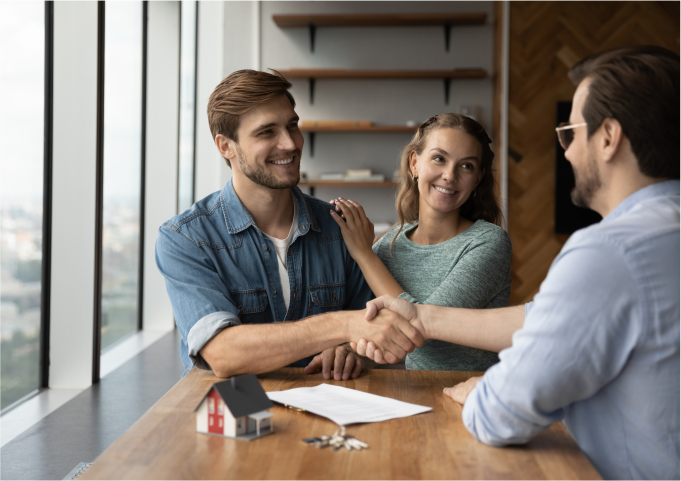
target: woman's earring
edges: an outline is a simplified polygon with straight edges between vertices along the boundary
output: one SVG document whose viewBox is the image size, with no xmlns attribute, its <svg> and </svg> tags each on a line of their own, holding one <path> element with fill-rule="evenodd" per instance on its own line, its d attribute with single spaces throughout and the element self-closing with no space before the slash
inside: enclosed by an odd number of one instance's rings
<svg viewBox="0 0 681 481">
<path fill-rule="evenodd" d="M 415 183 L 418 182 L 418 177 L 417 177 L 412 174 L 412 176 L 411 174 L 412 179 Z"/>
<path fill-rule="evenodd" d="M 477 196 L 476 195 L 476 191 L 473 191 L 473 197 Z"/>
</svg>

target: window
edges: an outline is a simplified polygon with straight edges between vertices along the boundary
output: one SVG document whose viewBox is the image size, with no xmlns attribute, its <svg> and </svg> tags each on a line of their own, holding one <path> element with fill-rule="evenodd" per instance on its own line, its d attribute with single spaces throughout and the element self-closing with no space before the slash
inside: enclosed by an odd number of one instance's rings
<svg viewBox="0 0 681 481">
<path fill-rule="evenodd" d="M 181 1 L 180 90 L 179 135 L 178 214 L 190 208 L 194 201 L 195 146 L 195 117 L 196 89 L 197 7 L 197 1 Z"/>
<path fill-rule="evenodd" d="M 209 414 L 214 414 L 215 410 L 215 402 L 214 398 L 209 398 L 209 404 L 208 406 L 209 410 Z"/>
<path fill-rule="evenodd" d="M 219 415 L 223 415 L 223 402 L 222 400 L 218 400 L 218 413 Z"/>
<path fill-rule="evenodd" d="M 105 349 L 138 329 L 138 294 L 139 286 L 141 178 L 142 164 L 143 12 L 142 1 L 126 2 L 107 2 L 105 7 L 104 76 L 104 175 L 102 253 L 102 285 L 101 350 Z"/>
<path fill-rule="evenodd" d="M 45 4 L 41 2 L 0 2 L 0 79 L 0 186 L 0 301 L 1 335 L 0 408 L 3 409 L 39 388 L 41 383 L 40 374 L 41 297 L 43 202 L 44 131 L 45 51 Z"/>
</svg>

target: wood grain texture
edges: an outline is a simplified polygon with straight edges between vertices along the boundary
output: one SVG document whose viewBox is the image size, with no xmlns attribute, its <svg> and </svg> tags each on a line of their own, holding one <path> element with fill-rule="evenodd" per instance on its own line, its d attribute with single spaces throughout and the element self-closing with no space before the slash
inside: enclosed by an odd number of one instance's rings
<svg viewBox="0 0 681 481">
<path fill-rule="evenodd" d="M 509 159 L 509 234 L 513 243 L 511 305 L 531 301 L 547 273 L 551 263 L 569 236 L 554 233 L 555 212 L 555 137 L 556 105 L 558 101 L 571 101 L 575 88 L 567 77 L 568 69 L 582 58 L 597 52 L 621 46 L 637 44 L 655 44 L 679 53 L 679 2 L 510 2 L 509 147 L 523 157 L 519 162 Z"/>
<path fill-rule="evenodd" d="M 391 26 L 410 26 L 481 25 L 485 23 L 487 17 L 486 13 L 437 13 L 417 14 L 307 14 L 303 15 L 291 14 L 281 14 L 272 16 L 273 21 L 281 28 L 307 27 L 311 25 L 318 27 L 368 27 Z"/>
<path fill-rule="evenodd" d="M 281 75 L 288 79 L 303 78 L 328 79 L 443 79 L 447 78 L 458 79 L 485 78 L 488 73 L 482 69 L 427 70 L 362 70 L 340 69 L 301 69 L 277 70 Z"/>
<path fill-rule="evenodd" d="M 300 125 L 300 130 L 303 132 L 338 133 L 415 133 L 418 127 L 412 127 L 404 125 L 334 125 L 319 125 L 315 126 L 311 125 Z"/>
<path fill-rule="evenodd" d="M 354 381 L 324 381 L 320 373 L 306 376 L 300 368 L 285 368 L 259 377 L 266 392 L 312 386 L 325 382 L 432 407 L 433 412 L 377 423 L 349 426 L 348 433 L 369 444 L 369 449 L 361 451 L 318 449 L 303 443 L 302 438 L 333 433 L 337 426 L 325 418 L 276 406 L 272 408 L 275 434 L 250 442 L 196 433 L 193 409 L 210 386 L 219 379 L 207 371 L 193 370 L 172 389 L 120 438 L 101 455 L 83 475 L 81 479 L 547 479 L 600 479 L 598 474 L 560 424 L 556 424 L 525 446 L 493 448 L 476 441 L 461 423 L 461 406 L 442 394 L 443 387 L 451 386 L 480 373 L 388 370 L 367 371 Z"/>
<path fill-rule="evenodd" d="M 396 187 L 398 183 L 391 181 L 375 182 L 367 181 L 363 182 L 359 181 L 360 182 L 329 180 L 316 180 L 303 181 L 299 182 L 298 186 L 317 187 L 370 187 L 385 188 Z"/>
</svg>

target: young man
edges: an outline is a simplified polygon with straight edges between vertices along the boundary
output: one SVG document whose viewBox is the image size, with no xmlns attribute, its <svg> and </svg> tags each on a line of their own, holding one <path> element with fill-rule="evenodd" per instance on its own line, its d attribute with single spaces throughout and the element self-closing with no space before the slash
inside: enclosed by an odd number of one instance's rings
<svg viewBox="0 0 681 481">
<path fill-rule="evenodd" d="M 613 50 L 585 59 L 570 70 L 570 77 L 576 85 L 569 125 L 556 129 L 575 174 L 574 203 L 598 211 L 604 220 L 572 235 L 555 261 L 532 304 L 483 312 L 428 306 L 414 306 L 401 299 L 383 297 L 373 301 L 366 316 L 385 306 L 411 320 L 427 337 L 500 352 L 500 361 L 483 376 L 446 389 L 444 393 L 464 405 L 462 416 L 467 429 L 479 440 L 495 446 L 524 443 L 553 423 L 561 420 L 604 478 L 619 479 L 679 479 L 679 376 L 679 277 L 679 56 L 662 48 L 641 46 Z M 362 339 L 357 350 L 379 360 L 381 353 Z"/>
<path fill-rule="evenodd" d="M 280 76 L 248 70 L 232 73 L 216 87 L 208 103 L 208 120 L 217 148 L 232 170 L 233 176 L 223 189 L 195 203 L 192 208 L 162 224 L 156 246 L 157 266 L 165 278 L 176 322 L 182 334 L 181 357 L 188 370 L 195 366 L 213 370 L 218 377 L 270 371 L 291 364 L 305 366 L 311 355 L 324 351 L 306 367 L 306 372 L 312 372 L 321 367 L 327 380 L 333 365 L 335 379 L 356 377 L 367 362 L 342 344 L 357 338 L 360 332 L 379 336 L 393 363 L 422 342 L 420 334 L 407 322 L 393 314 L 383 316 L 377 329 L 367 329 L 363 311 L 337 312 L 348 309 L 363 309 L 372 294 L 359 268 L 347 251 L 338 226 L 329 214 L 330 204 L 302 194 L 297 187 L 303 140 L 289 89 L 292 85 Z"/>
</svg>

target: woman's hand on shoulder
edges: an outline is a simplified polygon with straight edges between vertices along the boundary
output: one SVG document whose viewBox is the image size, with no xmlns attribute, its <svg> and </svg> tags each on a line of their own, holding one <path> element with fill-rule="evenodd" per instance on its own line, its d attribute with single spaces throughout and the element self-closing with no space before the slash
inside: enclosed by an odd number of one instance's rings
<svg viewBox="0 0 681 481">
<path fill-rule="evenodd" d="M 369 254 L 373 254 L 372 248 L 374 237 L 374 226 L 367 217 L 361 205 L 354 201 L 339 198 L 331 201 L 332 204 L 336 206 L 336 212 L 330 211 L 331 215 L 339 226 L 348 250 L 353 258 L 358 262 L 362 256 Z"/>
</svg>

